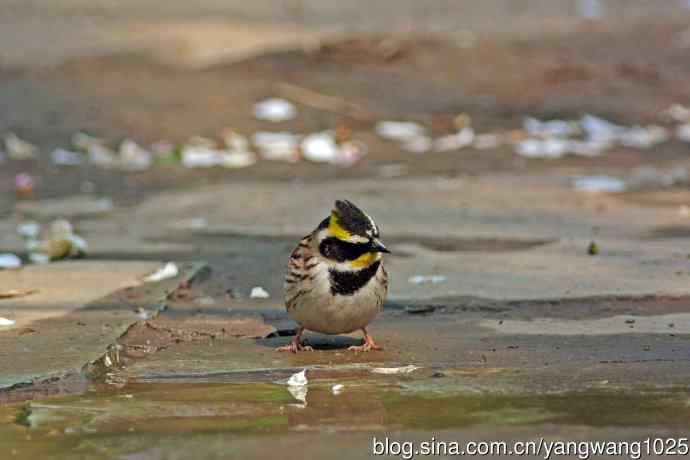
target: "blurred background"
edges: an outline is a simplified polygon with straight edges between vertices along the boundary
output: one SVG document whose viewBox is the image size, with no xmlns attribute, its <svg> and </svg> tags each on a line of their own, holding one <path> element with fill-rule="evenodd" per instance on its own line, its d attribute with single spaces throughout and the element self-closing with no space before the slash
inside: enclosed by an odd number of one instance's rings
<svg viewBox="0 0 690 460">
<path fill-rule="evenodd" d="M 0 172 L 0 206 L 8 207 L 26 174 L 35 196 L 51 197 L 88 191 L 109 194 L 126 201 L 150 189 L 206 181 L 263 177 L 271 178 L 445 174 L 450 175 L 576 167 L 588 173 L 610 167 L 632 168 L 647 164 L 673 170 L 688 152 L 687 132 L 678 127 L 688 120 L 682 109 L 689 103 L 690 3 L 682 0 L 489 0 L 480 2 L 456 0 L 331 2 L 302 0 L 268 1 L 201 0 L 193 3 L 122 0 L 4 0 L 0 6 L 0 131 L 6 139 Z M 572 140 L 593 141 L 592 132 L 578 125 L 585 114 L 620 127 L 655 127 L 625 134 L 631 141 L 605 139 L 608 143 L 522 143 L 525 139 L 564 138 L 525 120 L 573 122 Z M 37 155 L 26 155 L 12 151 L 12 139 L 30 142 Z M 377 122 L 408 121 L 418 125 L 379 126 L 401 131 L 381 136 Z M 257 104 L 268 99 L 267 114 L 256 116 Z M 303 145 L 304 135 L 329 133 Z M 241 153 L 240 157 L 217 157 L 217 151 Z M 468 126 L 463 138 L 449 138 Z M 77 132 L 96 138 L 75 139 Z M 184 146 L 198 147 L 185 153 Z"/>
</svg>

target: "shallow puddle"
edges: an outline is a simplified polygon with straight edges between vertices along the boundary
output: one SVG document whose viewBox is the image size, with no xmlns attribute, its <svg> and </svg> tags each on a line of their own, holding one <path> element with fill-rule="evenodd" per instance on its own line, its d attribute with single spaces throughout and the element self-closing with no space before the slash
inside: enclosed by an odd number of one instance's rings
<svg viewBox="0 0 690 460">
<path fill-rule="evenodd" d="M 0 408 L 0 444 L 4 452 L 22 458 L 126 458 L 173 441 L 176 446 L 206 445 L 211 450 L 242 440 L 270 437 L 302 436 L 306 433 L 322 434 L 384 432 L 405 430 L 426 431 L 483 427 L 488 428 L 547 424 L 600 427 L 652 427 L 672 430 L 687 427 L 690 422 L 690 406 L 687 393 L 683 390 L 624 393 L 610 391 L 567 393 L 543 395 L 514 395 L 490 393 L 454 393 L 430 391 L 423 385 L 408 385 L 403 381 L 372 379 L 340 380 L 320 379 L 310 382 L 305 391 L 289 391 L 285 385 L 270 383 L 134 383 L 114 391 L 92 391 L 82 395 L 53 397 L 22 404 L 7 405 Z M 341 392 L 335 395 L 332 386 L 336 383 L 345 384 Z M 219 444 L 211 449 L 207 441 Z M 163 454 L 161 458 L 178 458 Z"/>
</svg>

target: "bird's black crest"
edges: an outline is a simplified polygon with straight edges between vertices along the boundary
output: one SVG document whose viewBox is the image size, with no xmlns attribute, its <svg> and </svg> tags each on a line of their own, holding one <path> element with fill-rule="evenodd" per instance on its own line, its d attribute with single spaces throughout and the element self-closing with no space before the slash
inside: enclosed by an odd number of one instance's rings
<svg viewBox="0 0 690 460">
<path fill-rule="evenodd" d="M 367 215 L 351 202 L 347 200 L 337 200 L 335 203 L 335 207 L 334 211 L 337 216 L 338 224 L 352 234 L 367 237 L 369 232 L 375 235 L 377 234 L 377 230 L 375 226 Z"/>
</svg>

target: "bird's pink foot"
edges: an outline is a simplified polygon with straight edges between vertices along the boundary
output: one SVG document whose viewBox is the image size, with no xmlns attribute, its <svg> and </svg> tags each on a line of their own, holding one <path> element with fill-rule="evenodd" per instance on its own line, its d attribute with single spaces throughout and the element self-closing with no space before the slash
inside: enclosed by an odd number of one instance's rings
<svg viewBox="0 0 690 460">
<path fill-rule="evenodd" d="M 310 346 L 301 344 L 301 336 L 304 331 L 304 327 L 297 330 L 295 338 L 287 345 L 276 348 L 275 350 L 279 352 L 289 352 L 296 353 L 299 351 L 313 351 L 313 348 Z"/>
<path fill-rule="evenodd" d="M 380 351 L 384 349 L 375 342 L 371 336 L 364 329 L 364 344 L 357 346 L 351 346 L 347 349 L 355 352 L 359 352 Z"/>
</svg>

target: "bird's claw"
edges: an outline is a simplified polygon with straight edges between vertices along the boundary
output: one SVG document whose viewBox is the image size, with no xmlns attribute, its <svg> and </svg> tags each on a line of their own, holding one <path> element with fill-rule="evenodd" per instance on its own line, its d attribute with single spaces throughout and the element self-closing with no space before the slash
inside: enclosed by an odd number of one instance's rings
<svg viewBox="0 0 690 460">
<path fill-rule="evenodd" d="M 289 352 L 296 353 L 299 351 L 315 351 L 312 347 L 308 345 L 302 345 L 300 342 L 292 341 L 287 345 L 276 348 L 276 351 L 281 352 Z"/>
<path fill-rule="evenodd" d="M 370 341 L 365 340 L 364 344 L 357 346 L 351 346 L 347 349 L 350 351 L 357 352 L 382 351 L 384 348 L 376 344 L 373 340 L 368 340 Z"/>
</svg>

